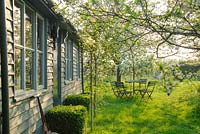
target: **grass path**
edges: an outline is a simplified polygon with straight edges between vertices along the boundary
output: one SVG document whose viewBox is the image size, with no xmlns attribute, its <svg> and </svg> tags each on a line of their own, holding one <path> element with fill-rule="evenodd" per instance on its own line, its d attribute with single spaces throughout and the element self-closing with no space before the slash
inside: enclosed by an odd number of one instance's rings
<svg viewBox="0 0 200 134">
<path fill-rule="evenodd" d="M 159 89 L 155 90 L 152 96 L 154 100 L 148 100 L 147 102 L 143 101 L 139 104 L 140 97 L 136 97 L 131 99 L 124 99 L 116 98 L 113 94 L 109 86 L 103 87 L 97 90 L 97 100 L 98 98 L 97 107 L 97 114 L 94 121 L 94 129 L 92 134 L 200 134 L 200 129 L 199 125 L 200 121 L 195 117 L 192 111 L 197 104 L 198 98 L 197 88 L 195 88 L 199 86 L 192 84 L 180 84 L 172 93 L 169 97 L 167 94 Z"/>
</svg>

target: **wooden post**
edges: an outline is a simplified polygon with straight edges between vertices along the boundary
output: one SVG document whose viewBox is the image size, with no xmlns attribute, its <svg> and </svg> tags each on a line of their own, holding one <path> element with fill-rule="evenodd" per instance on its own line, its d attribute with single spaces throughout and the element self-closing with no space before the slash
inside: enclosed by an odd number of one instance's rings
<svg viewBox="0 0 200 134">
<path fill-rule="evenodd" d="M 1 35 L 0 40 L 1 60 L 1 71 L 2 79 L 1 77 L 2 89 L 1 88 L 2 96 L 2 123 L 3 121 L 2 128 L 2 134 L 9 134 L 10 132 L 9 115 L 9 98 L 8 77 L 8 65 L 7 48 L 7 39 L 6 18 L 6 5 L 5 0 L 1 0 L 3 1 L 0 1 L 0 37 Z M 10 0 L 9 2 L 11 2 Z"/>
</svg>

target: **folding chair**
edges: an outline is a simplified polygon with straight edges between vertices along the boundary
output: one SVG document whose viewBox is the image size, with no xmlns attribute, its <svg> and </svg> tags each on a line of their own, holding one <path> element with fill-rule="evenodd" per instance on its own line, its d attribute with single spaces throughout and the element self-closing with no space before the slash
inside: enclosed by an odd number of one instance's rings
<svg viewBox="0 0 200 134">
<path fill-rule="evenodd" d="M 145 95 L 146 93 L 147 95 L 149 100 L 150 98 L 152 101 L 152 97 L 151 96 L 155 88 L 156 82 L 157 81 L 149 81 L 147 84 L 146 89 L 140 90 L 140 94 L 142 98 L 143 99 Z"/>
<path fill-rule="evenodd" d="M 146 89 L 146 85 L 147 87 L 146 82 L 147 84 L 147 79 L 140 79 L 139 82 L 139 89 Z"/>
<path fill-rule="evenodd" d="M 116 86 L 119 88 L 121 88 L 121 90 L 119 90 L 121 95 L 122 98 L 123 96 L 126 97 L 132 97 L 133 93 L 133 91 L 128 91 L 123 82 L 116 82 Z"/>
<path fill-rule="evenodd" d="M 141 79 L 138 81 L 139 85 L 139 86 L 136 90 L 135 88 L 133 92 L 137 95 L 139 91 L 140 95 L 141 93 L 141 91 L 146 89 L 147 85 L 146 87 L 147 79 Z"/>
<path fill-rule="evenodd" d="M 118 97 L 122 97 L 126 94 L 123 93 L 126 91 L 125 88 L 124 83 L 122 82 L 112 81 L 114 82 L 111 82 L 112 89 L 115 96 Z"/>
<path fill-rule="evenodd" d="M 131 97 L 133 93 L 132 91 L 127 91 L 125 85 L 124 87 L 124 83 L 123 82 L 119 82 L 115 81 L 111 83 L 114 94 L 116 97 L 122 97 L 120 98 L 125 97 Z"/>
</svg>

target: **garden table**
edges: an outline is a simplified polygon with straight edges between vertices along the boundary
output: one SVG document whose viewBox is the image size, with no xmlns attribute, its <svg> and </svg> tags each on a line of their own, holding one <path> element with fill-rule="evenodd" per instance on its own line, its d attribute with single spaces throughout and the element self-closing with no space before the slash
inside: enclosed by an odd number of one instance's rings
<svg viewBox="0 0 200 134">
<path fill-rule="evenodd" d="M 146 88 L 146 85 L 147 79 L 141 79 L 137 80 L 127 80 L 124 82 L 129 83 L 133 83 L 133 87 L 132 85 L 133 89 L 132 87 L 133 93 L 138 94 L 136 92 L 140 90 L 142 90 Z M 139 85 L 138 89 L 135 89 L 135 83 L 139 83 Z"/>
</svg>

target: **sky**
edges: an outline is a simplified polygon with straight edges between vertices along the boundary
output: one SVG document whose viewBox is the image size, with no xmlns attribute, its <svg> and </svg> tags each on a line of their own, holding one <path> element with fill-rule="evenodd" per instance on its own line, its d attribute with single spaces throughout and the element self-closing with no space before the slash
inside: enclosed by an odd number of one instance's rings
<svg viewBox="0 0 200 134">
<path fill-rule="evenodd" d="M 167 1 L 165 0 L 150 0 L 150 2 L 155 3 L 156 3 L 155 6 L 154 10 L 152 11 L 156 14 L 161 14 L 165 12 L 166 10 L 167 12 Z"/>
</svg>

